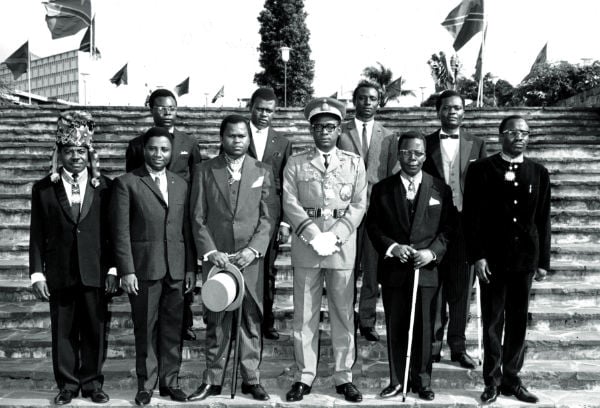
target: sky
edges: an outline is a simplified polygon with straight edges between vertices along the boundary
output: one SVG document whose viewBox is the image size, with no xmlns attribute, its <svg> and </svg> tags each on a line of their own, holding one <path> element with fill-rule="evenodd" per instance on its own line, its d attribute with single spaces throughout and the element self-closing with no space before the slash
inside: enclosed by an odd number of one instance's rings
<svg viewBox="0 0 600 408">
<path fill-rule="evenodd" d="M 255 88 L 254 73 L 260 71 L 257 48 L 260 42 L 258 17 L 265 0 L 91 0 L 97 23 L 96 44 L 103 56 L 95 62 L 82 53 L 82 72 L 86 72 L 86 96 L 88 104 L 143 105 L 149 88 L 164 87 L 171 89 L 190 75 L 190 93 L 179 98 L 180 106 L 213 106 L 239 106 L 239 98 L 248 98 Z M 427 61 L 433 53 L 443 51 L 452 56 L 453 37 L 439 24 L 460 0 L 305 0 L 306 23 L 310 32 L 311 58 L 315 61 L 314 96 L 327 96 L 337 92 L 340 97 L 349 97 L 364 68 L 379 62 L 406 80 L 405 88 L 414 90 L 416 97 L 402 98 L 397 104 L 401 106 L 420 104 L 422 91 L 426 98 L 434 89 Z M 485 0 L 485 8 L 488 24 L 484 70 L 515 85 L 527 74 L 536 56 L 547 41 L 548 45 L 548 60 L 580 63 L 583 58 L 600 59 L 600 49 L 597 45 L 600 33 L 597 17 L 600 13 L 600 0 Z M 45 9 L 40 0 L 0 0 L 0 9 L 3 17 L 0 26 L 0 62 L 4 60 L 29 38 L 31 51 L 40 57 L 78 48 L 85 30 L 67 38 L 52 40 L 44 19 Z M 461 73 L 469 77 L 473 74 L 481 37 L 479 33 L 457 53 L 463 65 Z M 129 85 L 117 87 L 108 81 L 127 62 Z M 213 105 L 209 102 L 223 84 L 226 96 Z"/>
</svg>

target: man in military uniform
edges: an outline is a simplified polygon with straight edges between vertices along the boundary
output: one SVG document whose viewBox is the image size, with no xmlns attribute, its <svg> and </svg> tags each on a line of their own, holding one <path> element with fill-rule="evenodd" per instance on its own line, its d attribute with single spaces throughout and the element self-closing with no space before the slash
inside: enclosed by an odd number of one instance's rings
<svg viewBox="0 0 600 408">
<path fill-rule="evenodd" d="M 524 157 L 530 131 L 524 118 L 515 115 L 504 118 L 499 128 L 502 149 L 500 153 L 473 163 L 467 173 L 463 209 L 467 242 L 467 254 L 481 283 L 481 298 L 484 354 L 483 375 L 485 387 L 480 399 L 485 403 L 495 402 L 499 392 L 505 395 L 513 395 L 522 402 L 536 403 L 539 399 L 523 386 L 519 377 L 524 360 L 529 299 L 533 278 L 543 280 L 550 264 L 550 187 L 548 171 L 543 166 Z"/>
<path fill-rule="evenodd" d="M 345 106 L 334 98 L 320 98 L 310 101 L 303 112 L 311 124 L 310 128 L 316 147 L 290 158 L 284 170 L 283 189 L 283 207 L 285 218 L 293 229 L 291 254 L 294 271 L 293 285 L 294 299 L 293 339 L 295 358 L 299 373 L 299 381 L 295 382 L 286 396 L 287 401 L 298 401 L 310 392 L 317 369 L 319 320 L 324 278 L 326 284 L 335 368 L 334 377 L 337 393 L 344 395 L 346 400 L 353 402 L 362 402 L 362 395 L 352 382 L 352 368 L 355 356 L 353 305 L 354 280 L 353 271 L 356 252 L 356 230 L 365 213 L 367 185 L 364 162 L 359 155 L 335 148 L 336 142 L 341 132 L 340 124 L 345 115 Z"/>
</svg>

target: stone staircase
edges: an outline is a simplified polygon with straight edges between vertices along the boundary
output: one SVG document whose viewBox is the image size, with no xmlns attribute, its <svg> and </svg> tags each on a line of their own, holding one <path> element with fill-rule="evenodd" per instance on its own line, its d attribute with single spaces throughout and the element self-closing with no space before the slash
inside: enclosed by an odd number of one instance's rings
<svg viewBox="0 0 600 408">
<path fill-rule="evenodd" d="M 467 112 L 466 126 L 473 133 L 487 139 L 490 152 L 498 151 L 497 126 L 503 116 L 516 113 L 526 116 L 533 131 L 528 156 L 545 165 L 551 172 L 552 194 L 552 268 L 546 281 L 534 284 L 531 302 L 526 360 L 523 375 L 524 383 L 540 395 L 544 406 L 600 406 L 600 114 L 592 109 L 530 109 L 512 110 L 475 110 Z M 47 405 L 55 387 L 52 372 L 48 304 L 35 300 L 28 281 L 27 256 L 31 185 L 48 172 L 57 110 L 50 108 L 0 108 L 0 406 Z M 277 260 L 278 275 L 275 305 L 276 325 L 284 335 L 280 341 L 264 341 L 261 381 L 272 394 L 271 405 L 279 405 L 293 379 L 295 371 L 290 335 L 292 319 L 292 273 L 288 248 L 283 248 Z M 106 388 L 117 405 L 130 405 L 136 385 L 132 328 L 129 305 L 124 295 L 112 299 L 107 359 L 105 365 Z M 152 123 L 144 108 L 120 107 L 91 107 L 98 126 L 95 139 L 104 173 L 111 177 L 121 174 L 124 168 L 124 153 L 126 142 Z M 401 400 L 381 401 L 374 397 L 389 382 L 383 310 L 379 303 L 377 328 L 383 340 L 371 344 L 358 336 L 358 355 L 354 369 L 355 381 L 366 397 L 363 406 L 399 405 Z M 480 369 L 465 370 L 450 362 L 448 356 L 433 369 L 433 387 L 437 395 L 434 403 L 440 406 L 476 406 L 483 384 Z M 179 128 L 197 136 L 204 154 L 209 157 L 217 153 L 219 120 L 229 113 L 247 113 L 238 109 L 224 110 L 186 108 L 179 111 Z M 334 397 L 331 373 L 332 355 L 326 299 L 323 298 L 320 353 L 322 357 L 314 392 L 303 406 L 332 406 L 344 402 Z M 193 306 L 198 340 L 184 344 L 181 385 L 190 392 L 199 384 L 204 366 L 202 308 L 198 298 Z M 378 116 L 388 127 L 398 131 L 414 129 L 429 133 L 436 128 L 435 112 L 427 109 L 383 109 Z M 310 142 L 307 125 L 298 109 L 284 109 L 277 113 L 274 125 L 291 135 L 296 150 Z M 468 352 L 477 356 L 477 338 L 475 318 L 468 325 Z M 519 406 L 514 399 L 499 398 L 499 405 Z M 227 395 L 211 401 L 221 406 L 232 402 Z M 411 397 L 408 402 L 413 405 L 432 405 Z M 253 405 L 240 395 L 235 405 Z M 227 376 L 224 393 L 228 394 L 230 380 Z M 473 300 L 471 314 L 477 316 Z"/>
</svg>

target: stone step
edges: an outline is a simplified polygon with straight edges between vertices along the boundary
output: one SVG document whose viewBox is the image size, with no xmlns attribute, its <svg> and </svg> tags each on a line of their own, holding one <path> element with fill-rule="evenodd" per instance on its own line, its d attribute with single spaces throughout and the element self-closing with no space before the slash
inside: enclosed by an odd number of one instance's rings
<svg viewBox="0 0 600 408">
<path fill-rule="evenodd" d="M 566 329 L 589 330 L 600 332 L 600 310 L 599 306 L 579 305 L 576 301 L 568 302 L 564 299 L 558 304 L 549 301 L 538 301 L 533 299 L 530 305 L 529 327 L 533 329 Z M 0 302 L 0 329 L 24 328 L 50 328 L 49 308 L 48 303 L 31 300 L 18 302 Z M 109 305 L 110 316 L 110 328 L 129 328 L 133 327 L 130 314 L 130 305 L 123 298 Z M 274 312 L 277 328 L 288 330 L 292 329 L 293 309 L 291 297 L 281 297 L 274 306 Z M 194 327 L 202 329 L 205 325 L 202 318 L 202 307 L 198 300 L 191 306 L 194 314 Z M 329 331 L 329 323 L 326 298 L 324 296 L 320 315 L 321 329 Z M 378 301 L 377 310 L 377 330 L 381 332 L 385 330 L 383 309 L 380 301 Z M 471 316 L 477 316 L 476 302 L 472 301 L 470 310 Z M 475 326 L 476 322 L 473 317 L 468 324 Z"/>
<path fill-rule="evenodd" d="M 600 360 L 567 361 L 563 360 L 526 360 L 521 375 L 524 384 L 533 389 L 593 390 L 600 386 Z M 53 378 L 51 362 L 47 359 L 41 360 L 16 359 L 6 361 L 0 368 L 0 389 L 24 389 L 49 390 L 55 389 L 56 385 Z M 433 365 L 432 388 L 436 390 L 446 389 L 477 390 L 481 392 L 483 385 L 480 367 L 474 370 L 465 370 L 452 363 L 443 362 Z M 389 383 L 389 370 L 387 360 L 365 360 L 358 358 L 353 368 L 353 382 L 361 389 L 371 389 L 380 390 Z M 135 375 L 135 361 L 132 359 L 112 360 L 105 361 L 103 372 L 105 377 L 104 385 L 107 390 L 128 389 L 135 389 L 137 382 Z M 263 361 L 261 365 L 261 382 L 267 390 L 277 388 L 288 389 L 295 379 L 296 370 L 295 362 L 291 359 L 277 362 Z M 205 367 L 204 362 L 190 360 L 182 362 L 179 384 L 186 390 L 193 390 L 200 384 L 202 373 Z M 322 361 L 317 370 L 317 377 L 313 385 L 316 389 L 333 387 L 332 368 L 332 361 Z M 230 386 L 230 374 L 228 370 L 225 377 L 225 387 Z"/>
<path fill-rule="evenodd" d="M 579 360 L 600 359 L 600 337 L 597 332 L 572 330 L 527 330 L 526 358 L 536 360 Z M 0 359 L 51 359 L 51 334 L 49 328 L 34 328 L 32 329 L 0 329 Z M 133 329 L 121 328 L 111 328 L 108 334 L 107 359 L 135 358 Z M 263 339 L 262 360 L 267 361 L 289 359 L 293 354 L 293 344 L 290 330 L 280 330 L 281 339 L 277 341 Z M 378 360 L 387 358 L 385 329 L 380 335 L 380 342 L 369 342 L 360 335 L 356 335 L 358 355 L 363 359 Z M 204 349 L 205 329 L 195 330 L 197 340 L 184 342 L 182 357 L 185 360 L 205 360 Z M 472 324 L 466 333 L 467 351 L 474 359 L 479 356 L 476 327 Z M 324 358 L 334 358 L 329 331 L 321 331 L 319 353 Z M 449 349 L 444 345 L 442 361 L 450 363 Z"/>
<path fill-rule="evenodd" d="M 599 248 L 598 245 L 585 243 L 579 244 L 575 243 L 573 244 L 565 244 L 558 246 L 553 246 L 551 249 L 552 261 L 583 262 L 595 265 L 600 263 L 600 255 L 598 252 Z"/>
<path fill-rule="evenodd" d="M 331 408 L 350 405 L 342 400 L 332 387 L 314 387 L 310 395 L 305 396 L 302 402 L 286 403 L 285 395 L 289 388 L 276 387 L 267 389 L 270 399 L 267 404 L 257 402 L 242 394 L 239 388 L 234 400 L 230 399 L 230 388 L 224 388 L 222 395 L 211 397 L 202 403 L 186 404 L 186 406 L 251 408 L 266 406 L 278 407 L 291 406 L 306 408 Z M 418 399 L 416 394 L 409 393 L 404 403 L 401 395 L 387 400 L 382 400 L 378 395 L 380 388 L 361 389 L 363 400 L 359 405 L 364 408 L 395 407 L 399 406 L 422 407 L 453 407 L 474 408 L 482 406 L 479 399 L 482 389 L 465 391 L 456 388 L 442 389 L 435 389 L 436 395 L 434 403 Z M 536 406 L 547 408 L 600 408 L 600 391 L 536 389 L 530 388 L 541 400 Z M 5 408 L 54 408 L 53 399 L 57 391 L 36 390 L 32 391 L 17 388 L 0 390 L 0 399 Z M 131 408 L 136 389 L 125 390 L 106 389 L 110 396 L 110 408 Z M 509 406 L 515 408 L 530 408 L 531 404 L 521 403 L 512 397 L 500 396 L 494 406 Z M 178 406 L 179 404 L 155 393 L 149 407 Z M 98 407 L 89 400 L 80 397 L 72 401 L 74 406 Z M 197 385 L 193 386 L 185 391 L 192 392 Z"/>
</svg>

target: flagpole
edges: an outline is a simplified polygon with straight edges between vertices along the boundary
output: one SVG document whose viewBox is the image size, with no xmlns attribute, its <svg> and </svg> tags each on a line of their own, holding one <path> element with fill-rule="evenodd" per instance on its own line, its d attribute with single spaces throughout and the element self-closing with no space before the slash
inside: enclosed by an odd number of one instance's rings
<svg viewBox="0 0 600 408">
<path fill-rule="evenodd" d="M 481 70 L 478 87 L 478 94 L 477 107 L 483 107 L 483 94 L 484 90 L 483 85 L 483 79 L 485 75 L 484 72 L 485 51 L 485 47 L 487 27 L 487 21 L 484 12 L 484 29 L 482 34 L 481 53 Z"/>
<path fill-rule="evenodd" d="M 31 72 L 30 74 L 31 68 L 30 45 L 29 39 L 28 37 L 27 46 L 27 71 L 28 83 L 28 87 L 29 105 L 31 105 Z"/>
</svg>

